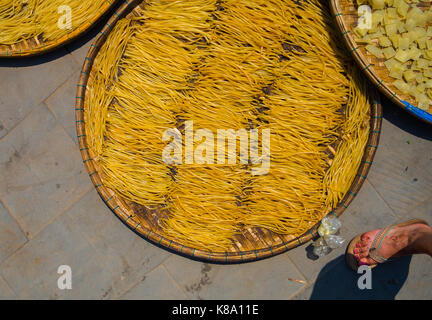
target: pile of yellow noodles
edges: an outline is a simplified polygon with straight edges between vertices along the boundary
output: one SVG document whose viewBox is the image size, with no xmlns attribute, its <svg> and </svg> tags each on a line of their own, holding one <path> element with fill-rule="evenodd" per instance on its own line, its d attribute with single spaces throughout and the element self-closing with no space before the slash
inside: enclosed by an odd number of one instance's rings
<svg viewBox="0 0 432 320">
<path fill-rule="evenodd" d="M 365 85 L 351 66 L 352 62 L 330 34 L 335 34 L 325 2 L 316 0 L 298 2 L 281 0 L 147 0 L 139 16 L 123 19 L 116 25 L 94 62 L 85 101 L 85 122 L 90 151 L 102 170 L 104 184 L 126 198 L 142 205 L 168 208 L 169 214 L 162 222 L 163 231 L 168 237 L 186 245 L 209 250 L 227 250 L 233 246 L 233 238 L 246 228 L 263 227 L 276 233 L 297 236 L 304 233 L 341 201 L 355 177 L 369 134 L 369 102 L 365 92 Z M 193 120 L 194 130 L 207 129 L 216 134 L 218 129 L 271 130 L 271 157 L 269 174 L 252 175 L 253 164 L 216 164 L 216 153 L 214 157 L 215 164 L 185 164 L 183 152 L 183 164 L 167 165 L 162 160 L 162 151 L 168 142 L 161 140 L 164 130 L 177 127 L 184 135 L 186 120 Z M 328 151 L 336 149 L 335 155 Z"/>
<path fill-rule="evenodd" d="M 102 6 L 108 0 L 0 0 L 0 44 L 8 45 L 32 38 L 36 36 L 41 36 L 45 41 L 56 40 L 78 28 L 84 23 L 95 18 L 99 13 Z M 67 12 L 62 10 L 62 6 L 68 6 L 71 10 L 71 29 L 65 28 L 59 28 L 58 22 L 60 18 L 63 23 L 62 16 Z"/>
</svg>

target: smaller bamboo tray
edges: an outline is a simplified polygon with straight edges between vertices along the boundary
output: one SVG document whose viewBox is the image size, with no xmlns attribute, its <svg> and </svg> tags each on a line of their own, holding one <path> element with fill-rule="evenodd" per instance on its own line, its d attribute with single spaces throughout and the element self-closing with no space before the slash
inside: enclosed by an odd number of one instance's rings
<svg viewBox="0 0 432 320">
<path fill-rule="evenodd" d="M 104 15 L 120 0 L 106 0 L 103 6 L 99 10 L 97 15 L 92 19 L 87 21 L 71 32 L 56 40 L 49 41 L 45 41 L 41 35 L 34 37 L 30 39 L 21 41 L 11 45 L 4 45 L 0 44 L 0 58 L 5 57 L 11 58 L 37 55 L 45 53 L 62 46 L 68 43 L 81 35 L 87 31 Z"/>
<path fill-rule="evenodd" d="M 384 64 L 385 59 L 379 59 L 368 52 L 363 45 L 357 45 L 354 36 L 353 29 L 357 26 L 358 16 L 357 8 L 354 0 L 331 0 L 331 9 L 336 19 L 337 25 L 342 34 L 347 46 L 362 70 L 368 77 L 379 89 L 385 95 L 399 106 L 423 121 L 432 124 L 432 114 L 419 108 L 415 107 L 416 103 L 412 97 L 401 92 L 391 84 L 395 80 L 389 76 L 389 73 Z M 426 3 L 422 2 L 418 6 L 431 7 L 431 2 Z"/>
</svg>

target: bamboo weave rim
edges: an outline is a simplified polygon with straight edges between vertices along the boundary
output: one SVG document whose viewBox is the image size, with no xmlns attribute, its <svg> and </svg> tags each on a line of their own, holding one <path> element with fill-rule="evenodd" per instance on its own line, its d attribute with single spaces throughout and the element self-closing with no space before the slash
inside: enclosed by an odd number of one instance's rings
<svg viewBox="0 0 432 320">
<path fill-rule="evenodd" d="M 134 14 L 133 9 L 140 5 L 143 0 L 125 0 L 124 4 L 116 11 L 92 45 L 85 59 L 77 87 L 77 91 L 75 111 L 77 134 L 81 155 L 85 166 L 91 180 L 102 199 L 115 215 L 119 218 L 132 230 L 154 244 L 184 256 L 204 261 L 219 263 L 238 263 L 258 260 L 279 254 L 310 241 L 318 236 L 317 229 L 321 223 L 316 223 L 312 228 L 299 237 L 278 235 L 261 228 L 249 229 L 249 234 L 245 235 L 242 243 L 235 241 L 239 248 L 244 248 L 244 250 L 225 252 L 214 252 L 196 249 L 166 238 L 161 233 L 157 226 L 157 219 L 156 214 L 147 208 L 137 206 L 127 202 L 105 186 L 100 178 L 98 164 L 92 159 L 87 145 L 84 118 L 84 104 L 88 81 L 94 60 L 110 32 L 118 21 L 129 14 Z M 356 176 L 348 192 L 335 209 L 327 215 L 340 216 L 353 200 L 358 193 L 366 178 L 373 161 L 379 141 L 382 121 L 382 108 L 377 91 L 371 87 L 372 102 L 370 113 L 370 134 L 361 163 Z"/>
<path fill-rule="evenodd" d="M 421 109 L 415 107 L 416 103 L 412 97 L 403 93 L 391 84 L 395 79 L 389 77 L 389 72 L 384 65 L 385 59 L 379 59 L 368 52 L 363 45 L 357 45 L 354 36 L 353 29 L 357 26 L 358 16 L 357 9 L 353 1 L 347 0 L 330 0 L 332 13 L 335 17 L 337 25 L 349 50 L 352 54 L 361 69 L 378 89 L 397 105 L 427 123 L 432 124 L 432 114 Z M 422 6 L 430 6 L 431 2 L 427 3 L 421 2 Z"/>
<path fill-rule="evenodd" d="M 0 44 L 0 58 L 5 57 L 5 58 L 24 57 L 34 56 L 48 52 L 64 45 L 72 41 L 86 32 L 103 16 L 108 13 L 110 9 L 121 0 L 106 0 L 103 6 L 99 9 L 98 13 L 95 17 L 80 25 L 78 28 L 56 40 L 44 41 L 41 36 L 36 36 L 30 39 L 21 41 L 11 45 L 4 45 Z"/>
</svg>

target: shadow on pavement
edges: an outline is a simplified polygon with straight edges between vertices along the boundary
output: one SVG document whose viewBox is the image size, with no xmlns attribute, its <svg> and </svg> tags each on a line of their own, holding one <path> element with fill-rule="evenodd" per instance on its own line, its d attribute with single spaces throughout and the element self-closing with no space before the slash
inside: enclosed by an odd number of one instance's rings
<svg viewBox="0 0 432 320">
<path fill-rule="evenodd" d="M 358 284 L 358 280 L 363 274 L 358 274 L 346 266 L 344 254 L 329 262 L 320 272 L 313 288 L 313 291 L 309 299 L 314 300 L 388 300 L 394 299 L 406 280 L 409 272 L 409 267 L 411 260 L 411 256 L 407 256 L 378 266 L 372 270 L 372 289 L 359 289 Z"/>
<path fill-rule="evenodd" d="M 49 52 L 43 54 L 30 57 L 3 58 L 0 58 L 0 67 L 25 67 L 34 66 L 46 63 L 60 58 L 68 54 L 69 52 L 65 47 L 61 47 Z"/>
<path fill-rule="evenodd" d="M 429 124 L 417 118 L 396 105 L 390 101 L 384 96 L 381 94 L 380 96 L 382 101 L 383 109 L 383 114 L 384 118 L 394 125 L 407 132 L 418 137 L 428 140 L 432 141 L 432 125 Z"/>
</svg>

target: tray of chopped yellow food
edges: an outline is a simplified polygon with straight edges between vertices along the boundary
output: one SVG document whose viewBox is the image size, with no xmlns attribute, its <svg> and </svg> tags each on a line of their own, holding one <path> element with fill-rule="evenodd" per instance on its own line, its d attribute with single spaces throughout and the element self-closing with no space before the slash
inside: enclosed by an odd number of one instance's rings
<svg viewBox="0 0 432 320">
<path fill-rule="evenodd" d="M 0 57 L 8 57 L 29 56 L 44 53 L 67 43 L 90 29 L 100 17 L 107 13 L 119 0 L 0 0 Z"/>
<path fill-rule="evenodd" d="M 350 50 L 361 68 L 378 88 L 389 98 L 401 107 L 423 120 L 432 124 L 432 9 L 430 0 L 331 0 L 331 7 L 339 28 Z"/>
<path fill-rule="evenodd" d="M 91 180 L 105 203 L 130 228 L 153 243 L 190 257 L 226 263 L 250 261 L 272 256 L 317 238 L 320 221 L 327 216 L 340 216 L 356 196 L 365 180 L 377 149 L 381 127 L 382 113 L 378 92 L 362 74 L 340 40 L 327 1 L 311 0 L 298 2 L 281 0 L 147 0 L 125 3 L 109 21 L 89 50 L 79 80 L 76 99 L 76 125 L 81 155 Z"/>
</svg>

